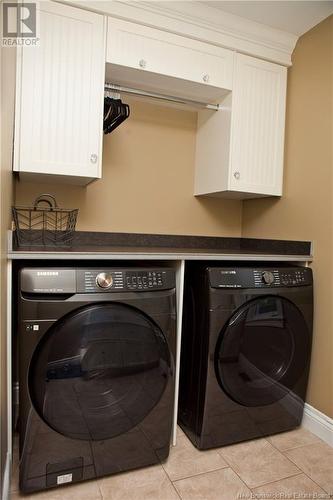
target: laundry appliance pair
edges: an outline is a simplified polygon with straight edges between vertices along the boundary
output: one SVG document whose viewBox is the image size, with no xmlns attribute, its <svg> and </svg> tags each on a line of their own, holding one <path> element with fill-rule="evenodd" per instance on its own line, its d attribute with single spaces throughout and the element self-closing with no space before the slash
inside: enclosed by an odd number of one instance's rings
<svg viewBox="0 0 333 500">
<path fill-rule="evenodd" d="M 150 465 L 166 459 L 169 451 L 174 409 L 176 334 L 176 303 L 175 274 L 172 268 L 55 266 L 49 267 L 30 266 L 19 271 L 17 317 L 20 382 L 20 489 L 28 492 Z M 210 265 L 191 263 L 186 265 L 180 377 L 179 420 L 186 434 L 199 449 L 212 448 L 289 430 L 298 426 L 302 419 L 311 353 L 313 302 L 312 271 L 307 267 Z"/>
</svg>

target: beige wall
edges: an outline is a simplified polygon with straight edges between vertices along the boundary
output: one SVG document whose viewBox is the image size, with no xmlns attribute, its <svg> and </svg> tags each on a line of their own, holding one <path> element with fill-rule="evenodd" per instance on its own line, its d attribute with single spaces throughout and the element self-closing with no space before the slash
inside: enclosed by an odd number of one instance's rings
<svg viewBox="0 0 333 500">
<path fill-rule="evenodd" d="M 333 90 L 333 17 L 330 17 L 300 38 L 293 54 L 293 67 L 289 70 L 286 133 L 284 194 L 281 200 L 266 199 L 245 201 L 243 208 L 243 236 L 252 237 L 298 239 L 312 240 L 314 244 L 314 260 L 313 267 L 315 279 L 315 314 L 313 352 L 309 387 L 307 401 L 316 408 L 333 418 L 333 300 L 332 296 L 333 274 L 332 268 L 333 256 L 333 216 L 332 199 L 333 195 L 332 172 L 333 168 L 332 157 L 333 134 L 332 130 L 333 110 L 332 104 Z"/>
<path fill-rule="evenodd" d="M 193 198 L 195 141 L 196 129 L 196 113 L 138 101 L 125 100 L 131 105 L 131 117 L 111 134 L 104 137 L 103 168 L 103 178 L 90 184 L 87 188 L 59 184 L 39 185 L 35 183 L 17 182 L 16 187 L 16 203 L 31 203 L 36 196 L 42 192 L 51 192 L 56 196 L 61 207 L 79 207 L 78 229 L 97 231 L 111 231 L 149 233 L 240 236 L 241 230 L 241 201 Z"/>
<path fill-rule="evenodd" d="M 1 451 L 0 456 L 0 493 L 1 495 L 4 470 L 7 450 L 7 431 L 8 427 L 7 414 L 7 379 L 6 375 L 7 371 L 7 342 L 6 317 L 7 302 L 6 298 L 7 290 L 7 261 L 6 257 L 7 251 L 7 231 L 10 227 L 11 216 L 10 213 L 10 207 L 13 201 L 13 194 L 11 164 L 12 153 L 14 102 L 15 50 L 6 48 L 1 50 L 1 136 L 0 167 L 0 226 L 1 236 L 0 281 L 1 285 L 0 290 L 0 399 L 1 403 L 0 424 L 0 447 Z"/>
</svg>

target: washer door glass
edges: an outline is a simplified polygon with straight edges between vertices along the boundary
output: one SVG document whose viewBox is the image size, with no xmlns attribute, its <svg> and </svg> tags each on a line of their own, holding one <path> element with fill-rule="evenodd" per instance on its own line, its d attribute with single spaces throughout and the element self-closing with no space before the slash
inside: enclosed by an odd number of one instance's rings
<svg viewBox="0 0 333 500">
<path fill-rule="evenodd" d="M 97 440 L 107 439 L 123 433 L 134 427 L 146 417 L 160 400 L 171 374 L 171 359 L 166 339 L 158 326 L 140 311 L 122 304 L 104 303 L 90 306 L 79 309 L 60 320 L 51 327 L 36 348 L 30 365 L 29 376 L 29 390 L 34 407 L 43 420 L 52 428 L 63 435 L 76 439 Z"/>
<path fill-rule="evenodd" d="M 215 370 L 218 381 L 223 390 L 235 401 L 246 406 L 258 406 L 270 404 L 284 397 L 295 385 L 302 375 L 309 361 L 311 347 L 309 330 L 301 312 L 293 303 L 286 299 L 275 296 L 265 296 L 251 301 L 242 306 L 234 313 L 221 332 L 216 348 L 215 357 Z"/>
</svg>

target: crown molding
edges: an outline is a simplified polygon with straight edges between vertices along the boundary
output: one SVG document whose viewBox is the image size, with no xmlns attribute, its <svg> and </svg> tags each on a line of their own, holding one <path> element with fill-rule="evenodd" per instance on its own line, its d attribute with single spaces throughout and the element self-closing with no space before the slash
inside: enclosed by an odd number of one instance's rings
<svg viewBox="0 0 333 500">
<path fill-rule="evenodd" d="M 224 13 L 215 8 L 196 1 L 170 1 L 166 2 L 146 1 L 128 1 L 114 0 L 110 1 L 96 0 L 62 0 L 67 3 L 117 18 L 131 21 L 215 45 L 230 49 L 287 66 L 291 66 L 291 55 L 297 42 L 298 36 L 228 13 Z"/>
<path fill-rule="evenodd" d="M 287 65 L 291 64 L 291 54 L 294 49 L 298 36 L 225 12 L 200 2 L 192 1 L 152 2 L 146 1 L 139 1 L 140 7 L 152 12 L 159 13 L 165 17 L 174 18 L 199 29 L 207 31 L 201 33 L 200 41 L 204 41 L 260 57 L 271 60 Z M 199 33 L 197 32 L 193 38 L 197 38 Z M 132 4 L 136 2 L 129 2 Z"/>
</svg>

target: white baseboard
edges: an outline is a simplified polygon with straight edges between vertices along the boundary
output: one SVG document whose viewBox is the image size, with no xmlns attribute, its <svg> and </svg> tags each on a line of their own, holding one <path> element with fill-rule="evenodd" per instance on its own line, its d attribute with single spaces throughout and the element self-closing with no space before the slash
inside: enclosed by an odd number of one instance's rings
<svg viewBox="0 0 333 500">
<path fill-rule="evenodd" d="M 333 447 L 333 419 L 324 414 L 310 405 L 305 402 L 304 413 L 302 422 L 302 426 L 307 429 L 320 438 L 328 444 Z"/>
<path fill-rule="evenodd" d="M 3 485 L 1 495 L 1 500 L 9 500 L 10 498 L 10 489 L 11 469 L 11 455 L 8 451 L 6 457 L 5 472 L 4 470 Z"/>
</svg>

